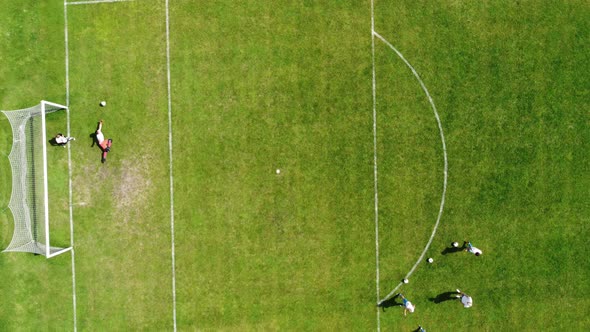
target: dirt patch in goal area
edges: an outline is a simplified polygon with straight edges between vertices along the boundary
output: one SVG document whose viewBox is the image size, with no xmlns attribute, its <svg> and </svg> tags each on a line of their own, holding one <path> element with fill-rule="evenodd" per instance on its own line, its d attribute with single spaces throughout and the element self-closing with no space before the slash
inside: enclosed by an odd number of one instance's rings
<svg viewBox="0 0 590 332">
<path fill-rule="evenodd" d="M 145 155 L 143 157 L 131 160 L 127 159 L 123 160 L 121 164 L 121 170 L 118 181 L 114 182 L 113 195 L 115 206 L 118 214 L 124 222 L 128 222 L 132 217 L 143 209 L 148 199 L 152 184 L 149 169 L 150 161 Z"/>
</svg>

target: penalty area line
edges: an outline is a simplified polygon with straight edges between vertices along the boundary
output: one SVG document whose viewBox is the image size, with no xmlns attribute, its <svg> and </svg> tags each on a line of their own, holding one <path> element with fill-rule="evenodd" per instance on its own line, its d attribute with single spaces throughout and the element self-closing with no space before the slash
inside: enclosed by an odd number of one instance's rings
<svg viewBox="0 0 590 332">
<path fill-rule="evenodd" d="M 398 57 L 402 60 L 415 76 L 428 99 L 436 119 L 440 135 L 443 153 L 444 164 L 443 187 L 440 206 L 436 222 L 428 242 L 427 243 L 420 256 L 411 269 L 403 279 L 409 279 L 409 278 L 423 259 L 431 244 L 439 226 L 444 208 L 448 176 L 448 162 L 446 144 L 441 121 L 434 102 L 426 86 L 415 69 L 397 49 L 383 37 L 375 31 L 373 29 L 373 36 L 379 39 L 395 52 Z M 379 304 L 386 300 L 396 292 L 403 284 L 400 282 L 389 294 L 379 301 Z"/>
<path fill-rule="evenodd" d="M 166 41 L 166 55 L 167 77 L 168 115 L 168 129 L 169 141 L 168 139 L 169 150 L 170 196 L 170 217 L 171 245 L 171 261 L 172 283 L 172 290 L 173 306 L 172 310 L 173 320 L 173 330 L 177 332 L 176 305 L 176 288 L 175 265 L 175 250 L 174 207 L 174 194 L 173 161 L 173 146 L 172 123 L 171 83 L 170 56 L 170 25 L 169 4 L 169 0 L 165 0 Z"/>
</svg>

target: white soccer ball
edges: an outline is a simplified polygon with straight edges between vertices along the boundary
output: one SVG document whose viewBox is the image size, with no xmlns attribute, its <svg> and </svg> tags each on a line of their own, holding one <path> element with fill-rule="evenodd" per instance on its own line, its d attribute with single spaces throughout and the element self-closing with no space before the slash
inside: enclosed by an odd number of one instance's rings
<svg viewBox="0 0 590 332">
<path fill-rule="evenodd" d="M 433 263 L 433 258 L 429 258 L 427 259 L 428 263 Z"/>
<path fill-rule="evenodd" d="M 278 168 L 276 171 L 276 174 L 280 174 L 281 172 L 280 168 L 279 170 Z"/>
<path fill-rule="evenodd" d="M 105 107 L 106 105 L 106 101 L 101 101 L 100 104 L 101 107 Z"/>
<path fill-rule="evenodd" d="M 453 241 L 452 246 L 456 248 L 457 246 L 458 248 L 459 244 L 458 242 L 454 242 Z"/>
<path fill-rule="evenodd" d="M 403 281 L 403 283 L 407 284 L 408 282 L 409 284 L 409 280 L 404 278 Z"/>
</svg>

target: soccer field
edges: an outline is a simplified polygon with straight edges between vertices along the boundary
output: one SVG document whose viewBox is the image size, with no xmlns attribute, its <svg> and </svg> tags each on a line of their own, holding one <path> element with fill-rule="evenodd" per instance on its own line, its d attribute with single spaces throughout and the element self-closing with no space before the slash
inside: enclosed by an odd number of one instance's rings
<svg viewBox="0 0 590 332">
<path fill-rule="evenodd" d="M 61 131 L 77 138 L 66 149 L 48 146 L 53 244 L 75 249 L 51 259 L 38 255 L 15 253 L 0 254 L 0 331 L 210 330 L 413 331 L 421 324 L 427 331 L 537 331 L 586 330 L 590 325 L 590 263 L 587 258 L 590 215 L 589 3 L 582 1 L 457 2 L 453 1 L 224 1 L 126 0 L 73 1 L 0 0 L 0 110 L 14 110 L 33 106 L 43 99 L 69 106 L 69 110 L 48 117 L 48 137 Z M 6 157 L 13 145 L 9 121 L 0 115 L 0 244 L 4 249 L 11 241 L 14 224 L 8 205 L 11 193 L 11 166 Z M 458 301 L 435 302 L 437 295 L 459 288 L 473 297 L 474 306 L 465 310 Z M 106 137 L 114 140 L 105 164 L 92 136 L 100 119 Z M 441 254 L 451 242 L 469 240 L 484 252 L 480 258 L 465 252 Z M 390 295 L 402 292 L 417 308 L 405 317 Z"/>
</svg>

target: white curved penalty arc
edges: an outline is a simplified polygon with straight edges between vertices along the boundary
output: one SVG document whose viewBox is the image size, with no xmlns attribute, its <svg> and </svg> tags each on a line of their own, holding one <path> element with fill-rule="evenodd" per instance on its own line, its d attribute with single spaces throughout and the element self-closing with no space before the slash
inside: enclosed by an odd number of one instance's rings
<svg viewBox="0 0 590 332">
<path fill-rule="evenodd" d="M 448 172 L 448 163 L 446 145 L 441 121 L 434 102 L 427 88 L 417 72 L 414 68 L 396 48 L 383 37 L 375 31 L 373 30 L 372 34 L 393 50 L 412 72 L 415 77 L 418 81 L 427 97 L 434 113 L 438 126 L 442 144 L 444 165 L 443 189 L 439 211 L 436 222 L 433 228 L 430 238 L 417 261 L 403 279 L 409 279 L 409 278 L 423 259 L 431 244 L 438 228 L 442 215 L 444 207 L 447 186 Z M 401 281 L 389 294 L 379 301 L 379 304 L 391 297 L 403 284 Z"/>
</svg>

